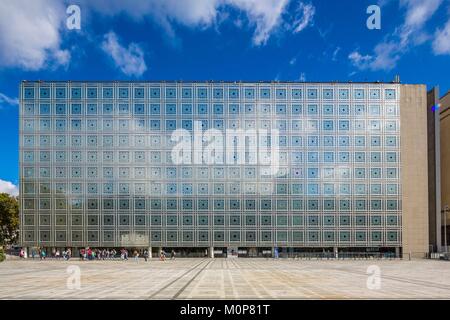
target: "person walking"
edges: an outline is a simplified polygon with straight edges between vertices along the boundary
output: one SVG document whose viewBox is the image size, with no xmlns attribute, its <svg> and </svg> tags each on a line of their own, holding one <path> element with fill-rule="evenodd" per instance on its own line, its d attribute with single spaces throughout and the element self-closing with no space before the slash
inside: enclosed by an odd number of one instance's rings
<svg viewBox="0 0 450 320">
<path fill-rule="evenodd" d="M 149 254 L 147 250 L 144 250 L 143 256 L 144 256 L 145 261 L 146 263 L 149 257 Z"/>
<path fill-rule="evenodd" d="M 138 262 L 139 254 L 137 250 L 134 250 L 133 254 L 134 258 L 135 261 Z"/>
<path fill-rule="evenodd" d="M 171 252 L 171 260 L 174 260 L 175 258 L 175 252 L 173 249 Z"/>
</svg>

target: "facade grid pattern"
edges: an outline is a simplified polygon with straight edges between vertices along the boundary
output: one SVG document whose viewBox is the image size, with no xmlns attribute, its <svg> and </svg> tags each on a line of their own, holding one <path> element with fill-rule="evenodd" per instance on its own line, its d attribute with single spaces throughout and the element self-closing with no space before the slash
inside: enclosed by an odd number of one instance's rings
<svg viewBox="0 0 450 320">
<path fill-rule="evenodd" d="M 229 247 L 401 247 L 402 227 L 399 85 L 388 83 L 294 83 L 272 82 L 236 83 L 214 82 L 23 82 L 20 88 L 20 194 L 21 240 L 24 245 L 67 246 L 118 246 Z M 180 128 L 192 133 L 197 122 L 203 131 L 224 132 L 231 129 L 277 131 L 277 135 L 258 136 L 269 148 L 277 138 L 279 147 L 279 169 L 276 175 L 268 175 L 266 166 L 258 162 L 247 144 L 243 150 L 225 150 L 235 158 L 240 151 L 246 161 L 231 163 L 219 159 L 214 163 L 176 164 L 172 158 L 177 141 L 171 140 L 173 131 Z"/>
</svg>

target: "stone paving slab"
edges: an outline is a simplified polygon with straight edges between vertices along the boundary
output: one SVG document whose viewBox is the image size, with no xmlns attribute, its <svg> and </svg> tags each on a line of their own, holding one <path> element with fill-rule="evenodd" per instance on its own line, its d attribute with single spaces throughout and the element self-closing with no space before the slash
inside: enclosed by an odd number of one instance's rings
<svg viewBox="0 0 450 320">
<path fill-rule="evenodd" d="M 160 261 L 154 259 L 150 261 L 80 261 L 76 260 L 64 261 L 13 260 L 0 263 L 0 299 L 246 299 L 450 299 L 450 261 L 422 260 L 403 261 L 395 260 L 322 260 L 252 259 L 248 258 L 230 259 L 180 259 Z M 73 270 L 80 270 L 80 288 L 67 287 L 68 279 L 73 280 Z M 373 282 L 373 273 L 368 274 L 368 268 L 375 266 L 380 273 L 380 282 Z M 379 283 L 378 287 L 373 287 L 373 283 Z M 75 283 L 69 280 L 69 285 Z"/>
</svg>

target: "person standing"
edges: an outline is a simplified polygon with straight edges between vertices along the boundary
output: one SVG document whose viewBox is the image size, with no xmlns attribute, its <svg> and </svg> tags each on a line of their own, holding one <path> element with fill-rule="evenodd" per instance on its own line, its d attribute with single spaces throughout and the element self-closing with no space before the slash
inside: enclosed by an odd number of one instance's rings
<svg viewBox="0 0 450 320">
<path fill-rule="evenodd" d="M 174 260 L 175 258 L 175 252 L 173 249 L 171 252 L 171 260 Z"/>
</svg>

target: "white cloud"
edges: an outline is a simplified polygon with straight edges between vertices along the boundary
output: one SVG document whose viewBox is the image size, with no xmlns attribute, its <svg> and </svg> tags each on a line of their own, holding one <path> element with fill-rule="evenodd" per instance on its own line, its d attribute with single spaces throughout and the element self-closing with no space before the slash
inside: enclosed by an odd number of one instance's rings
<svg viewBox="0 0 450 320">
<path fill-rule="evenodd" d="M 405 6 L 407 11 L 406 14 L 404 26 L 406 28 L 421 27 L 424 23 L 428 21 L 441 4 L 443 0 L 401 0 L 400 2 L 401 6 Z"/>
<path fill-rule="evenodd" d="M 298 33 L 312 23 L 315 10 L 313 5 L 300 2 L 292 13 L 287 9 L 292 0 L 163 0 L 138 1 L 106 0 L 78 0 L 84 17 L 95 19 L 99 16 L 113 16 L 124 14 L 136 22 L 152 20 L 162 27 L 165 32 L 177 42 L 175 31 L 177 26 L 202 29 L 213 27 L 217 30 L 222 23 L 230 23 L 240 29 L 246 28 L 253 30 L 252 43 L 256 46 L 263 46 L 276 32 L 287 32 Z M 2 0 L 0 4 L 0 67 L 20 68 L 24 70 L 35 71 L 47 68 L 67 67 L 71 60 L 71 49 L 63 47 L 63 38 L 65 34 L 65 22 L 67 15 L 65 11 L 67 2 L 56 0 Z M 137 70 L 127 68 L 123 64 L 121 68 L 125 73 L 140 74 L 144 64 L 137 63 Z M 128 47 L 127 51 L 131 50 L 135 51 L 134 57 L 139 57 L 139 49 L 135 47 Z"/>
<path fill-rule="evenodd" d="M 297 62 L 297 58 L 295 57 L 293 57 L 289 62 L 290 65 L 293 65 Z"/>
<path fill-rule="evenodd" d="M 147 67 L 144 58 L 144 53 L 141 47 L 135 43 L 130 43 L 127 49 L 119 43 L 117 36 L 114 32 L 111 31 L 104 36 L 104 40 L 101 45 L 101 47 L 106 54 L 110 55 L 116 65 L 125 75 L 130 76 L 134 76 L 138 77 L 142 75 L 147 69 Z"/>
<path fill-rule="evenodd" d="M 375 70 L 391 70 L 395 67 L 397 63 L 404 51 L 396 42 L 381 42 L 375 47 L 374 52 L 374 59 L 370 63 L 370 69 Z"/>
<path fill-rule="evenodd" d="M 402 7 L 406 7 L 406 14 L 404 23 L 397 31 L 400 40 L 398 44 L 402 47 L 407 47 L 412 42 L 413 45 L 418 45 L 423 43 L 428 37 L 427 37 L 423 28 L 426 23 L 433 15 L 437 10 L 443 1 L 444 0 L 402 0 L 400 3 Z"/>
<path fill-rule="evenodd" d="M 433 43 L 433 50 L 436 55 L 450 54 L 450 20 L 449 20 L 444 27 L 444 28 L 436 30 L 435 35 L 435 37 Z"/>
<path fill-rule="evenodd" d="M 57 65 L 66 66 L 69 64 L 71 56 L 70 52 L 67 50 L 59 50 L 54 53 L 54 58 L 57 62 Z"/>
<path fill-rule="evenodd" d="M 332 56 L 332 61 L 337 61 L 337 57 L 339 53 L 341 50 L 341 48 L 340 47 L 336 47 L 336 48 L 333 53 Z"/>
<path fill-rule="evenodd" d="M 225 5 L 230 5 L 241 11 L 244 11 L 250 24 L 255 26 L 255 30 L 253 36 L 253 44 L 257 46 L 266 44 L 272 33 L 281 24 L 282 16 L 289 1 L 290 0 L 222 0 Z"/>
<path fill-rule="evenodd" d="M 13 196 L 18 196 L 19 194 L 19 190 L 17 186 L 12 183 L 11 182 L 0 179 L 0 193 L 7 193 Z"/>
<path fill-rule="evenodd" d="M 294 28 L 293 33 L 297 33 L 305 29 L 308 25 L 312 24 L 314 15 L 315 15 L 315 7 L 311 4 L 305 4 L 301 2 L 300 3 L 297 9 L 297 15 L 293 24 Z"/>
<path fill-rule="evenodd" d="M 36 0 L 32 1 L 20 0 L 5 0 L 0 2 L 0 67 L 18 67 L 27 70 L 39 70 L 50 65 L 56 66 L 61 65 L 67 65 L 70 59 L 70 55 L 69 51 L 62 49 L 60 32 L 65 18 L 65 9 L 62 2 L 51 0 Z"/>
<path fill-rule="evenodd" d="M 186 26 L 193 26 L 204 25 L 208 26 L 215 20 L 217 13 L 217 7 L 221 1 L 217 0 L 162 0 L 140 1 L 106 0 L 99 0 L 93 1 L 89 0 L 85 0 L 81 7 L 89 7 L 95 9 L 100 15 L 113 16 L 124 13 L 131 17 L 133 20 L 140 21 L 147 17 L 151 17 L 160 23 L 167 22 L 176 22 Z"/>
<path fill-rule="evenodd" d="M 17 98 L 13 98 L 9 97 L 6 95 L 2 93 L 0 93 L 0 107 L 4 104 L 6 104 L 16 106 L 19 104 L 19 100 Z"/>
<path fill-rule="evenodd" d="M 368 55 L 362 55 L 357 51 L 352 51 L 354 52 L 350 53 L 348 57 L 352 64 L 359 69 L 364 69 L 368 68 L 370 62 L 373 58 L 372 56 Z"/>
<path fill-rule="evenodd" d="M 252 41 L 255 46 L 265 45 L 274 32 L 282 29 L 294 32 L 299 32 L 308 26 L 312 21 L 315 9 L 311 4 L 304 5 L 301 1 L 294 17 L 287 12 L 287 6 L 291 0 L 163 0 L 141 1 L 137 2 L 116 0 L 106 0 L 90 1 L 84 0 L 84 6 L 92 8 L 101 15 L 112 16 L 124 13 L 137 22 L 150 18 L 162 27 L 170 37 L 175 37 L 175 24 L 187 27 L 205 29 L 219 24 L 232 18 L 224 19 L 222 14 L 233 10 L 242 13 L 241 17 L 229 21 L 238 28 L 243 28 L 247 26 L 254 28 Z"/>
<path fill-rule="evenodd" d="M 384 41 L 377 44 L 374 49 L 372 55 L 363 55 L 355 51 L 348 56 L 352 64 L 360 70 L 364 70 L 368 69 L 373 71 L 380 70 L 391 70 L 395 67 L 401 56 L 407 52 L 413 47 L 422 44 L 430 38 L 424 29 L 425 25 L 437 10 L 441 4 L 443 0 L 400 0 L 400 7 L 406 10 L 403 23 L 392 33 L 387 35 Z"/>
</svg>

